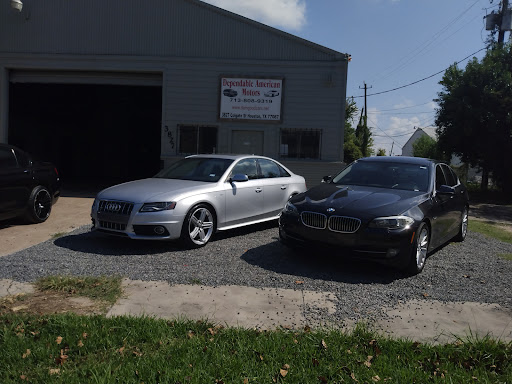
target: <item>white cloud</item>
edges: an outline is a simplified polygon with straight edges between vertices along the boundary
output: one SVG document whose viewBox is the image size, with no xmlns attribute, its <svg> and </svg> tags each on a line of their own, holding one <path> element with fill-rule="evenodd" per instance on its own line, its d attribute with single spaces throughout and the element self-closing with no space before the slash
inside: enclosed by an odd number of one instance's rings
<svg viewBox="0 0 512 384">
<path fill-rule="evenodd" d="M 202 0 L 213 5 L 241 15 L 248 18 L 276 27 L 286 28 L 294 30 L 300 30 L 306 23 L 306 5 L 305 0 L 260 0 L 256 1 L 252 0 Z"/>
</svg>

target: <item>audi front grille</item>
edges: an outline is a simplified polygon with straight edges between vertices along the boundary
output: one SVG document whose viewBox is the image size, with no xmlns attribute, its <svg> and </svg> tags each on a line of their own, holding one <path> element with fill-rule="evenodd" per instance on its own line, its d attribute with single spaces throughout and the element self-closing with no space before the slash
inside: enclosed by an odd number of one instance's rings
<svg viewBox="0 0 512 384">
<path fill-rule="evenodd" d="M 316 229 L 324 229 L 326 228 L 327 220 L 327 216 L 323 214 L 312 212 L 311 212 L 306 211 L 301 213 L 301 219 L 303 224 L 308 227 Z"/>
<path fill-rule="evenodd" d="M 356 232 L 359 228 L 361 224 L 361 220 L 356 218 L 341 216 L 330 216 L 328 222 L 328 226 L 329 230 L 336 232 L 345 233 L 352 233 Z"/>
<path fill-rule="evenodd" d="M 126 229 L 126 224 L 112 222 L 104 221 L 99 221 L 100 227 L 106 229 L 112 230 L 123 231 Z"/>
<path fill-rule="evenodd" d="M 126 216 L 130 215 L 133 209 L 134 204 L 133 203 L 117 201 L 100 200 L 99 205 L 98 213 L 106 213 Z"/>
</svg>

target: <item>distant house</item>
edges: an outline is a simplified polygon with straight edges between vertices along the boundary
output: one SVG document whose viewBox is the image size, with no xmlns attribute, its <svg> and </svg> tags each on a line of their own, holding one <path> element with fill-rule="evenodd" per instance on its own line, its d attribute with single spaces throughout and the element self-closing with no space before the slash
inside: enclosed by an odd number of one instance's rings
<svg viewBox="0 0 512 384">
<path fill-rule="evenodd" d="M 434 127 L 426 127 L 424 128 L 417 128 L 415 132 L 411 136 L 402 149 L 402 156 L 413 156 L 413 145 L 417 140 L 426 135 L 437 141 L 436 128 Z"/>
<path fill-rule="evenodd" d="M 426 127 L 422 128 L 417 128 L 416 130 L 405 144 L 402 149 L 402 156 L 413 156 L 413 145 L 417 140 L 426 135 L 437 141 L 436 127 Z M 464 164 L 458 156 L 452 155 L 450 162 L 451 166 L 458 170 L 460 169 L 459 176 L 461 176 L 463 180 L 475 181 L 479 182 L 481 179 L 481 171 L 477 168 L 463 167 Z"/>
</svg>

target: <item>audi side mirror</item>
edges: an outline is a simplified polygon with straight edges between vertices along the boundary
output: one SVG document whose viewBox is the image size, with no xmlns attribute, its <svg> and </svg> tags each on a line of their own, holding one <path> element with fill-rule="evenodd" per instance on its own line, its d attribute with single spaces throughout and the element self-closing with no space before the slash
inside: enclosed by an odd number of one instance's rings
<svg viewBox="0 0 512 384">
<path fill-rule="evenodd" d="M 248 176 L 245 174 L 234 174 L 230 179 L 231 182 L 245 182 L 249 180 Z"/>
</svg>

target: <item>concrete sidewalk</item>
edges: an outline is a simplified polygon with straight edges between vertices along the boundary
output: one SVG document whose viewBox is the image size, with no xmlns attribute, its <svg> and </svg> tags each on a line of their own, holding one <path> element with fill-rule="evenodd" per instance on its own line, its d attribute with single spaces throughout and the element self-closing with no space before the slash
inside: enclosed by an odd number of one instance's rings
<svg viewBox="0 0 512 384">
<path fill-rule="evenodd" d="M 332 314 L 336 310 L 332 294 L 302 290 L 259 288 L 232 286 L 209 287 L 194 285 L 180 285 L 170 286 L 167 282 L 159 281 L 148 282 L 125 279 L 123 283 L 124 296 L 108 310 L 107 316 L 146 316 L 173 319 L 186 318 L 196 320 L 207 320 L 217 324 L 247 328 L 274 329 L 281 327 L 292 329 L 302 329 L 306 326 L 315 327 L 332 327 L 347 331 L 352 330 L 356 323 L 348 320 L 340 324 L 320 323 L 315 313 L 325 311 Z M 393 308 L 384 308 L 385 318 L 369 325 L 379 333 L 393 337 L 404 338 L 421 342 L 438 343 L 446 343 L 455 341 L 457 337 L 476 336 L 480 337 L 491 336 L 506 342 L 512 342 L 512 314 L 495 304 L 467 303 L 443 303 L 433 300 L 415 300 L 403 303 Z M 35 288 L 31 284 L 0 280 L 0 297 L 33 292 Z"/>
</svg>

